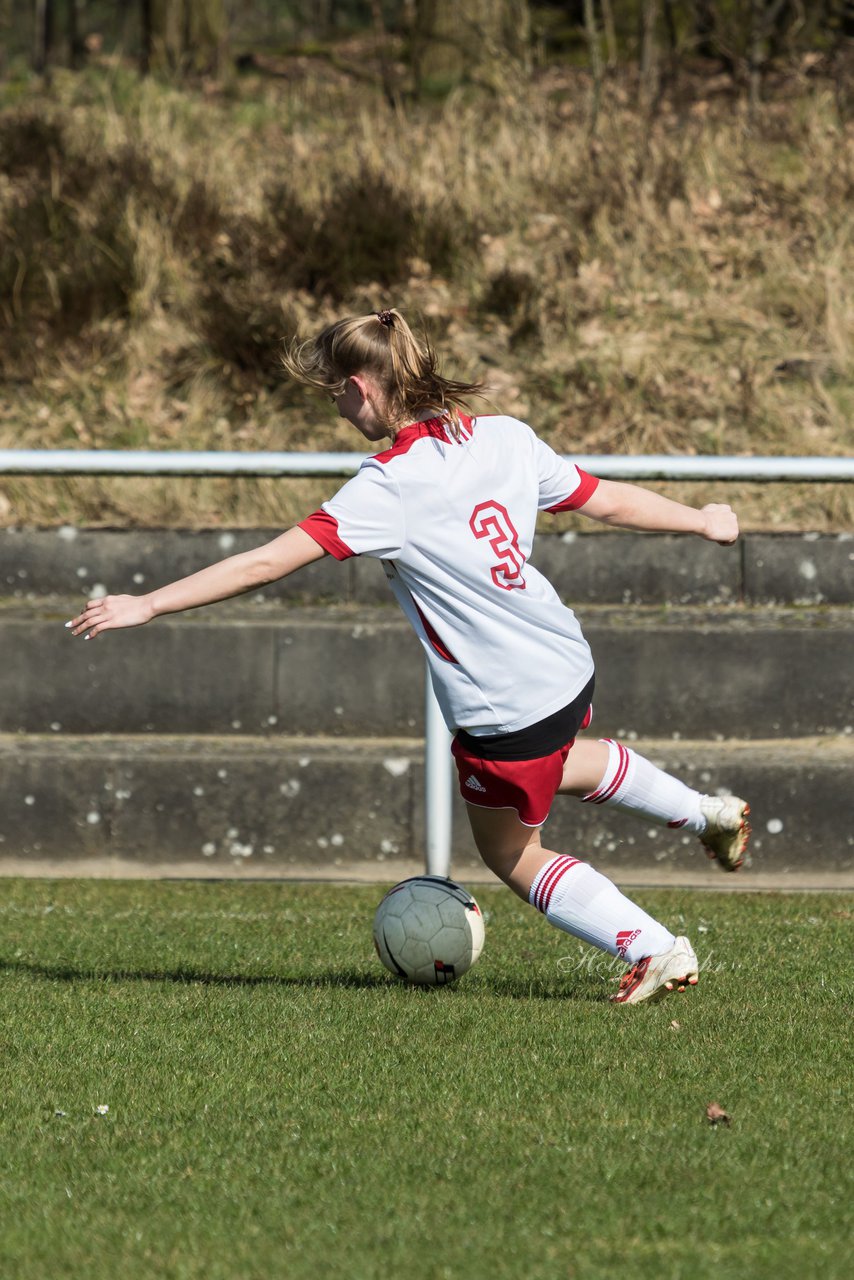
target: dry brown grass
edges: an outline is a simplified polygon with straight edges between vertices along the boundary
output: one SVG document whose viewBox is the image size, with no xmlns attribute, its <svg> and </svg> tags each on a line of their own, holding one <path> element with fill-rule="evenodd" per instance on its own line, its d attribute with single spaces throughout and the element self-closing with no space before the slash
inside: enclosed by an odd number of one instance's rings
<svg viewBox="0 0 854 1280">
<path fill-rule="evenodd" d="M 142 82 L 117 67 L 57 81 L 52 99 L 27 94 L 0 114 L 0 230 L 0 367 L 4 376 L 0 445 L 40 447 L 358 449 L 360 443 L 330 410 L 282 382 L 276 364 L 281 337 L 345 313 L 393 304 L 424 320 L 452 371 L 488 381 L 495 407 L 526 417 L 563 452 L 850 454 L 854 389 L 852 231 L 854 139 L 820 84 L 792 84 L 750 133 L 737 102 L 666 106 L 651 125 L 640 120 L 619 85 L 612 85 L 592 144 L 586 130 L 587 88 L 578 76 L 553 72 L 512 101 L 458 96 L 438 105 L 393 112 L 372 90 L 333 76 L 271 85 L 243 82 L 226 93 L 193 95 Z M 330 490 L 329 482 L 31 480 L 0 480 L 0 522 L 13 523 L 278 525 L 294 520 Z M 729 488 L 740 502 L 747 527 L 849 528 L 853 502 L 845 488 Z M 705 500 L 698 487 L 675 491 Z"/>
</svg>

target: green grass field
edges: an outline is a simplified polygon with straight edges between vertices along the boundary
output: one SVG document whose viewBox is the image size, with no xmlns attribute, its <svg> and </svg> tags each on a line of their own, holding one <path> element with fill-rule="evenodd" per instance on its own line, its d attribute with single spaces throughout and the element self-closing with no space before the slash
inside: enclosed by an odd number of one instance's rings
<svg viewBox="0 0 854 1280">
<path fill-rule="evenodd" d="M 703 969 L 698 989 L 652 1006 L 616 1008 L 605 1000 L 617 977 L 609 961 L 552 929 L 503 889 L 477 892 L 488 922 L 484 957 L 454 989 L 406 989 L 385 974 L 373 955 L 369 927 L 379 889 L 324 885 L 8 881 L 0 899 L 3 1024 L 0 1273 L 7 1280 L 138 1280 L 250 1280 L 283 1277 L 606 1277 L 839 1277 L 850 1275 L 851 1207 L 851 895 L 734 896 L 682 891 L 637 894 L 645 906 L 692 937 Z M 732 1124 L 711 1127 L 704 1110 L 714 1100 L 727 1110 Z"/>
</svg>

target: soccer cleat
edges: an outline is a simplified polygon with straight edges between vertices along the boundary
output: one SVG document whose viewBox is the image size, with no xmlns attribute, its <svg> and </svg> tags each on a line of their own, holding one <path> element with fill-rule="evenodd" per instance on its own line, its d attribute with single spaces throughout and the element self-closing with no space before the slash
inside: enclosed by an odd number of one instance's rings
<svg viewBox="0 0 854 1280">
<path fill-rule="evenodd" d="M 752 829 L 747 819 L 751 807 L 743 800 L 733 795 L 719 796 L 701 796 L 700 809 L 707 822 L 706 830 L 700 834 L 699 838 L 709 858 L 717 860 L 724 870 L 735 873 L 742 865 Z"/>
<path fill-rule="evenodd" d="M 698 977 L 698 967 L 697 958 L 687 938 L 678 936 L 670 949 L 658 954 L 642 958 L 621 978 L 618 992 L 610 997 L 611 1001 L 618 1003 L 638 1003 L 652 999 L 659 999 L 673 990 L 683 991 L 689 986 L 697 985 Z"/>
</svg>

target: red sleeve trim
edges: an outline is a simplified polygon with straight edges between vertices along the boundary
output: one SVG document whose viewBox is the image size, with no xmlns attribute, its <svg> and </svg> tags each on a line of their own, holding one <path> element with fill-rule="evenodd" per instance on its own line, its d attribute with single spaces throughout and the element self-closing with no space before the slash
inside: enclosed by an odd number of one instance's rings
<svg viewBox="0 0 854 1280">
<path fill-rule="evenodd" d="M 353 557 L 356 553 L 342 541 L 338 532 L 338 521 L 328 513 L 319 509 L 297 525 L 337 560 L 342 560 Z"/>
<path fill-rule="evenodd" d="M 545 509 L 550 513 L 556 513 L 564 511 L 576 510 L 585 504 L 592 496 L 599 484 L 599 478 L 593 476 L 578 468 L 579 484 L 574 492 L 570 496 L 558 503 Z"/>
</svg>

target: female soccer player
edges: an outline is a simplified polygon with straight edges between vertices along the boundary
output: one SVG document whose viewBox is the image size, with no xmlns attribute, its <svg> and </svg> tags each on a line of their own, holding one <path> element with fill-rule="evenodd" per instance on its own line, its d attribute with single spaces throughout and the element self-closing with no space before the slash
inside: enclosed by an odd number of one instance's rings
<svg viewBox="0 0 854 1280">
<path fill-rule="evenodd" d="M 418 341 L 396 309 L 339 321 L 306 342 L 292 344 L 283 362 L 292 377 L 332 397 L 340 413 L 371 443 L 389 438 L 392 446 L 366 459 L 357 474 L 314 514 L 257 550 L 238 554 L 144 596 L 108 596 L 92 601 L 67 626 L 84 639 L 224 599 L 277 580 L 323 556 L 369 555 L 381 559 L 392 590 L 425 649 L 437 698 L 454 736 L 452 748 L 475 842 L 485 864 L 554 925 L 627 962 L 614 1002 L 637 1003 L 697 983 L 698 961 L 687 938 L 676 937 L 583 860 L 542 847 L 540 832 L 556 793 L 636 813 L 646 820 L 693 832 L 727 871 L 741 866 L 749 835 L 748 805 L 736 797 L 702 796 L 618 741 L 576 738 L 590 722 L 594 677 L 592 656 L 575 617 L 529 560 L 538 512 L 574 510 L 597 521 L 626 528 L 691 533 L 727 546 L 738 538 L 738 520 L 728 505 L 711 504 L 697 510 L 636 486 L 596 479 L 554 453 L 524 422 L 503 415 L 470 417 L 463 409 L 480 386 L 441 377 L 432 348 Z"/>
</svg>

